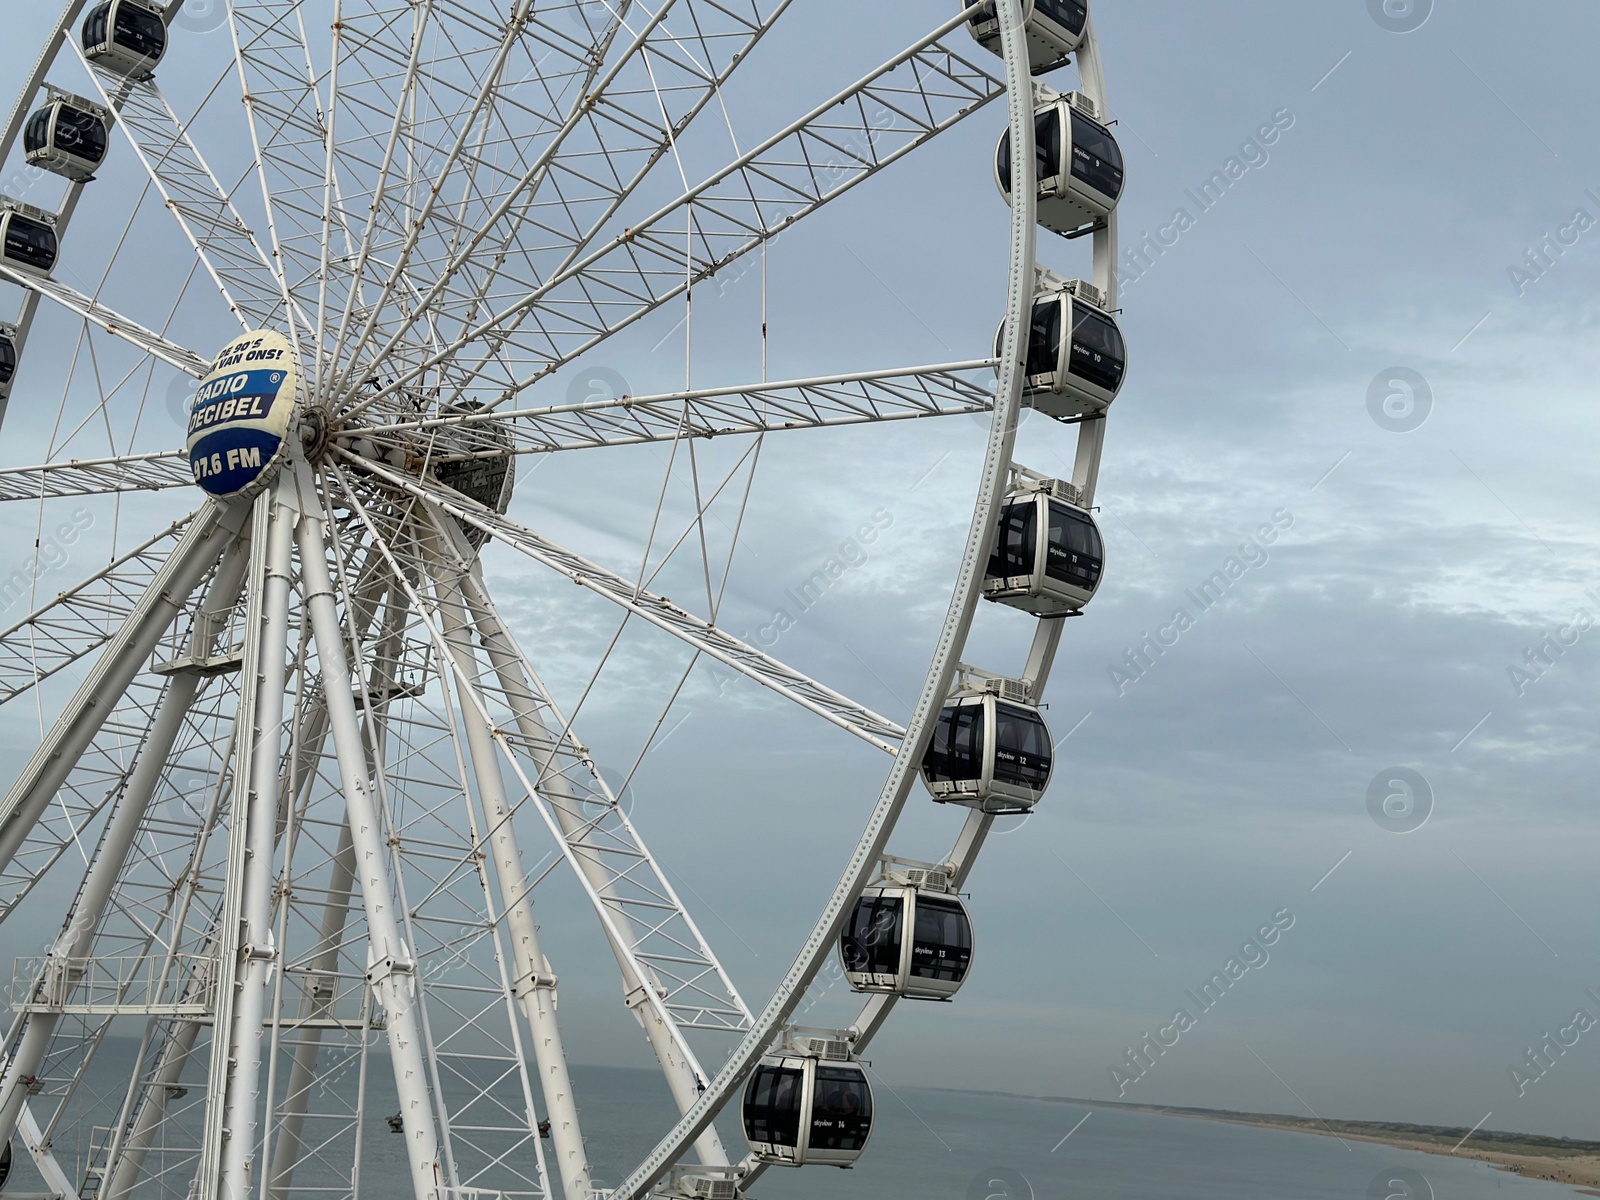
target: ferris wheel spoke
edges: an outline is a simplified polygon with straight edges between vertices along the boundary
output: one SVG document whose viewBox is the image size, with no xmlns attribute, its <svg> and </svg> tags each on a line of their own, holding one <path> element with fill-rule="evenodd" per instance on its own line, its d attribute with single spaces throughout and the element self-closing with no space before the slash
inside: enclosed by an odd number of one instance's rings
<svg viewBox="0 0 1600 1200">
<path fill-rule="evenodd" d="M 0 262 L 0 277 L 51 300 L 79 317 L 187 374 L 201 379 L 210 368 L 210 361 L 125 317 L 100 301 L 84 295 L 56 279 L 25 273 Z"/>
<path fill-rule="evenodd" d="M 421 298 L 406 296 L 412 276 L 424 287 L 460 263 L 463 243 L 479 249 L 496 213 L 510 204 L 532 170 L 530 159 L 594 90 L 592 84 L 622 23 L 611 17 L 595 46 L 560 31 L 557 23 L 583 11 L 577 6 L 531 6 L 523 0 L 493 40 L 479 15 L 459 3 L 436 3 L 431 14 L 443 40 L 459 50 L 453 71 L 414 56 L 421 48 L 414 38 L 405 89 L 420 88 L 431 106 L 441 107 L 453 101 L 459 110 L 453 118 L 403 126 L 398 120 L 384 148 L 371 208 L 355 259 L 355 276 L 364 278 L 369 264 L 382 269 L 371 301 L 361 300 L 365 316 L 356 314 L 357 293 L 348 293 L 333 346 L 339 360 L 358 364 L 383 321 L 396 321 L 403 333 L 417 320 L 434 321 L 443 316 L 429 308 L 437 287 Z M 481 46 L 488 61 L 479 67 L 465 42 Z M 382 331 L 391 346 L 401 334 Z M 383 263 L 372 259 L 381 244 Z"/>
<path fill-rule="evenodd" d="M 904 731 L 900 726 L 657 595 L 637 589 L 633 583 L 442 485 L 398 474 L 381 465 L 341 452 L 347 460 L 405 493 L 415 497 L 554 570 L 688 644 L 712 658 L 891 755 Z"/>
<path fill-rule="evenodd" d="M 487 425 L 507 435 L 512 452 L 530 454 L 696 438 L 702 439 L 987 412 L 993 409 L 993 359 L 638 397 L 625 396 L 531 409 L 499 409 L 362 428 L 359 435 L 386 449 L 406 446 L 407 436 Z M 4 498 L 6 473 L 0 470 L 0 498 Z M 452 461 L 450 453 L 436 454 L 435 462 Z"/>
<path fill-rule="evenodd" d="M 117 121 L 139 162 L 244 330 L 265 327 L 285 313 L 291 329 L 305 317 L 294 310 L 286 284 L 189 136 L 187 129 L 152 79 L 134 80 L 87 61 L 76 41 L 68 39 L 81 64 L 93 80 L 103 104 L 117 112 Z"/>
<path fill-rule="evenodd" d="M 613 22 L 589 62 L 589 74 L 572 96 L 557 130 L 518 179 L 495 196 L 491 208 L 432 269 L 433 280 L 415 310 L 400 323 L 376 359 L 391 353 L 424 312 L 467 323 L 497 304 L 518 297 L 570 265 L 594 239 L 705 108 L 788 7 L 791 0 L 750 0 L 748 14 L 713 0 L 663 0 L 643 21 Z M 565 13 L 557 6 L 531 15 L 531 27 L 550 46 L 562 45 L 554 27 Z M 624 29 L 632 39 L 607 63 L 607 51 Z M 350 358 L 360 360 L 367 341 L 363 337 Z"/>
<path fill-rule="evenodd" d="M 13 699 L 101 647 L 116 635 L 131 608 L 155 579 L 195 518 L 193 513 L 132 550 L 80 584 L 55 597 L 0 634 L 0 705 Z M 15 577 L 0 583 L 0 598 L 11 594 L 22 583 Z"/>
<path fill-rule="evenodd" d="M 78 459 L 17 468 L 0 468 L 0 502 L 22 500 L 26 501 L 125 492 L 162 490 L 193 485 L 193 477 L 184 452 L 172 451 L 91 459 Z"/>
<path fill-rule="evenodd" d="M 420 378 L 422 372 L 448 360 L 468 379 L 500 357 L 532 370 L 504 388 L 497 401 L 504 401 L 685 291 L 923 145 L 1003 94 L 1005 85 L 985 69 L 940 42 L 966 19 L 956 18 L 683 195 L 528 292 L 356 406 L 363 409 Z M 685 264 L 684 219 L 692 223 L 692 254 Z"/>
</svg>

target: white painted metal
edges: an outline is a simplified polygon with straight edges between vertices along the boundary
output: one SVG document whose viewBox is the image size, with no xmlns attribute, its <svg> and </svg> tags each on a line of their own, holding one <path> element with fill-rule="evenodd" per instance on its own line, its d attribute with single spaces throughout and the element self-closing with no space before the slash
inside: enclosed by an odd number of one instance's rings
<svg viewBox="0 0 1600 1200">
<path fill-rule="evenodd" d="M 288 626 L 296 513 L 281 494 L 267 493 L 272 501 L 263 574 L 262 620 L 255 666 L 256 701 L 252 710 L 251 741 L 241 747 L 237 761 L 249 770 L 248 787 L 236 787 L 231 819 L 241 862 L 231 863 L 229 886 L 240 888 L 238 899 L 225 910 L 235 912 L 239 931 L 231 1034 L 227 1043 L 229 1067 L 226 1083 L 219 1200 L 245 1200 L 251 1191 L 249 1166 L 258 1144 L 256 1117 L 260 1088 L 263 1030 L 268 992 L 279 957 L 272 926 L 275 845 L 278 826 L 279 763 L 282 752 L 283 711 L 288 667 Z"/>
<path fill-rule="evenodd" d="M 451 572 L 441 563 L 434 580 L 444 637 L 455 666 L 457 688 L 469 694 L 460 707 L 474 775 L 488 830 L 489 854 L 499 886 L 513 954 L 516 993 L 529 1025 L 558 1168 L 567 1200 L 588 1200 L 590 1169 L 580 1129 L 578 1111 L 556 1013 L 556 978 L 541 948 L 531 893 L 526 887 L 527 871 L 514 826 L 514 808 L 507 795 L 483 697 L 476 690 L 481 668 L 473 646 L 465 607 Z"/>
<path fill-rule="evenodd" d="M 73 917 L 87 928 L 170 751 L 163 749 L 196 667 L 240 666 L 231 781 L 210 815 L 229 851 L 206 862 L 202 829 L 161 967 L 169 982 L 137 992 L 105 951 L 85 950 L 93 986 L 60 1012 L 149 1011 L 153 1033 L 105 1161 L 101 1199 L 130 1200 L 151 1161 L 170 1188 L 193 1145 L 195 1200 L 282 1200 L 313 1189 L 310 1089 L 327 1084 L 325 1031 L 335 1031 L 362 1074 L 335 1174 L 344 1193 L 432 1200 L 550 1195 L 532 1096 L 542 1090 L 565 1200 L 583 1200 L 591 1181 L 555 1011 L 555 981 L 540 947 L 518 814 L 538 817 L 591 903 L 684 1120 L 614 1194 L 633 1200 L 692 1152 L 713 1167 L 728 1161 L 711 1122 L 800 1002 L 891 835 L 965 644 L 1013 451 L 1026 309 L 1035 269 L 1033 197 L 1013 210 L 1008 327 L 995 395 L 971 378 L 993 360 L 509 410 L 510 399 L 1007 93 L 1017 161 L 1031 160 L 1034 98 L 1016 0 L 1001 0 L 1004 81 L 955 32 L 971 8 L 837 95 L 692 187 L 678 173 L 678 140 L 788 7 L 790 0 L 642 0 L 611 7 L 587 40 L 571 20 L 594 6 L 516 0 L 504 21 L 425 1 L 402 14 L 369 0 L 235 0 L 228 19 L 261 195 L 264 247 L 207 166 L 190 130 L 154 87 L 103 79 L 102 97 L 122 110 L 135 155 L 227 300 L 261 326 L 280 313 L 300 340 L 314 396 L 347 422 L 331 449 L 253 505 L 252 564 L 239 652 L 173 647 L 164 707 L 142 698 L 124 724 L 151 728 L 113 815 L 79 798 L 70 822 L 106 824 Z M 992 410 L 994 418 L 958 586 L 908 730 L 719 629 L 708 563 L 705 619 L 435 482 L 428 467 L 456 430 L 493 420 L 516 454 L 585 449 L 831 427 Z M 462 531 L 491 536 L 895 758 L 858 848 L 792 969 L 756 1019 L 495 609 Z M 158 538 L 0 635 L 0 703 L 101 649 L 103 657 L 43 747 L 0 810 L 0 882 L 56 859 L 71 841 L 39 813 L 101 728 L 100 700 L 141 685 L 139 671 L 246 513 L 205 508 L 160 569 Z M 450 1078 L 449 980 L 432 975 L 427 930 L 456 901 L 499 964 L 478 990 L 510 1026 L 496 1053 L 515 1096 Z M 166 452 L 123 453 L 114 427 L 109 450 L 0 472 L 0 499 L 42 500 L 171 487 L 188 481 L 184 459 Z M 0 279 L 25 287 L 24 325 L 38 296 L 137 352 L 198 377 L 208 365 L 151 304 L 137 322 L 65 284 L 0 268 Z M 410 1184 L 360 1174 L 368 1018 L 385 1028 L 400 1101 Z M 29 1057 L 45 1058 L 47 1014 L 34 1002 L 18 1028 L 27 1050 L 0 1069 L 0 1125 L 31 1122 L 17 1086 Z M 67 43 L 82 0 L 72 0 L 6 131 L 7 145 L 52 62 L 78 60 Z M 181 1134 L 184 1061 L 209 1057 L 205 1128 Z M 1037 695 L 1047 682 L 1064 622 L 1039 622 L 1022 676 Z M 747 1035 L 713 1079 L 686 1034 L 699 1028 Z M 1092 500 L 1105 422 L 1079 424 L 1075 484 Z M 1093 238 L 1095 284 L 1115 301 L 1115 215 Z M 493 1125 L 519 1182 L 490 1187 L 477 1137 Z M 964 881 L 992 821 L 973 813 L 948 861 Z M 1078 55 L 1082 91 L 1106 111 L 1092 23 Z M 432 840 L 415 813 L 462 803 L 468 826 Z M 895 1004 L 874 996 L 856 1026 L 863 1049 Z M 298 618 L 289 599 L 294 524 L 305 603 Z M 295 741 L 282 748 L 284 686 L 297 693 Z M 43 1170 L 63 1100 L 47 1128 L 26 1134 Z M 613 218 L 642 193 L 655 211 L 625 228 Z M 96 385 L 111 427 L 123 418 L 112 385 Z M 365 984 L 351 972 L 351 946 L 367 949 Z M 72 186 L 57 216 L 70 219 L 82 189 Z M 514 91 L 539 78 L 546 104 Z M 475 1105 L 510 1114 L 476 1126 Z M 458 400 L 501 407 L 474 417 Z"/>
<path fill-rule="evenodd" d="M 353 695 L 352 681 L 335 606 L 335 595 L 327 564 L 326 541 L 320 511 L 302 515 L 299 531 L 300 560 L 306 606 L 313 627 L 323 686 L 353 841 L 356 872 L 369 931 L 368 980 L 387 1017 L 388 1043 L 400 1105 L 412 1187 L 417 1200 L 436 1200 L 445 1184 L 419 1017 L 415 961 L 401 932 L 379 814 L 372 794 Z"/>
<path fill-rule="evenodd" d="M 45 297 L 96 326 L 187 374 L 200 379 L 210 367 L 209 361 L 115 311 L 100 301 L 84 295 L 61 281 L 29 273 L 0 263 L 0 278 Z"/>
<path fill-rule="evenodd" d="M 671 913 L 683 920 L 705 959 L 705 969 L 728 981 L 661 873 L 582 750 L 567 738 L 554 738 L 538 713 L 553 710 L 546 698 L 535 695 L 527 677 L 508 670 L 516 654 L 495 618 L 489 644 L 520 737 L 515 742 L 505 727 L 488 726 L 509 767 L 523 786 L 524 794 L 550 830 L 590 900 L 622 970 L 626 1000 L 652 1044 L 670 1087 L 686 1106 L 702 1090 L 705 1077 L 671 1007 L 677 993 L 663 985 L 657 969 L 664 961 L 647 953 L 648 941 L 630 926 L 634 910 L 641 905 L 653 910 L 649 932 L 670 934 Z M 574 756 L 586 770 L 603 813 L 598 820 L 577 795 Z M 700 1155 L 713 1164 L 727 1162 L 714 1131 L 696 1141 Z M 644 884 L 647 898 L 623 895 L 619 886 L 627 879 L 638 890 L 636 873 L 644 865 L 655 874 L 655 885 Z M 607 816 L 620 819 L 627 838 L 623 845 L 606 845 L 618 837 L 602 827 Z M 481 698 L 470 679 L 462 676 L 464 705 L 481 705 Z M 449 652 L 440 627 L 429 621 L 429 633 L 445 654 Z M 632 860 L 620 871 L 606 864 L 608 852 Z M 534 760 L 538 784 L 528 777 L 518 752 Z M 747 1020 L 749 1015 L 735 991 L 731 997 Z M 471 578 L 453 572 L 450 579 L 459 586 Z M 698 984 L 692 979 L 678 982 L 678 992 Z M 376 534 L 371 514 L 362 509 L 362 516 Z M 474 605 L 481 605 L 481 591 L 474 589 Z M 679 939 L 677 945 L 686 950 L 691 943 Z M 349 493 L 351 502 L 361 508 L 360 500 Z M 492 627 L 480 624 L 480 635 Z M 486 725 L 489 713 L 479 710 Z"/>
<path fill-rule="evenodd" d="M 685 1015 L 671 1006 L 682 998 L 666 987 L 661 974 L 651 968 L 649 948 L 641 930 L 652 922 L 640 920 L 619 889 L 619 878 L 607 868 L 600 825 L 581 798 L 570 759 L 576 746 L 552 733 L 540 714 L 555 711 L 547 694 L 533 692 L 535 678 L 520 657 L 478 579 L 471 573 L 462 576 L 462 588 L 469 593 L 475 630 L 486 648 L 525 745 L 530 749 L 539 768 L 538 782 L 591 887 L 615 915 L 613 946 L 621 970 L 625 1000 L 645 1032 L 681 1112 L 689 1109 L 703 1090 L 707 1078 L 673 1018 Z M 631 851 L 644 858 L 655 877 L 654 922 L 658 929 L 668 923 L 660 910 L 675 909 L 695 944 L 676 944 L 674 957 L 696 953 L 717 976 L 748 1025 L 750 1016 L 736 990 L 628 820 L 590 762 L 584 761 L 590 787 L 597 792 L 606 814 L 623 827 Z M 727 1165 L 727 1155 L 714 1128 L 695 1139 L 699 1158 L 706 1165 Z M 660 1004 L 646 1003 L 649 996 L 659 996 Z M 566 761 L 561 753 L 563 740 L 567 742 Z"/>
<path fill-rule="evenodd" d="M 101 651 L 99 660 L 0 805 L 0 868 L 13 859 L 76 760 L 171 623 L 181 611 L 189 595 L 237 533 L 241 516 L 211 509 L 191 523 L 182 540 L 131 611 L 127 621 Z"/>
<path fill-rule="evenodd" d="M 9 1047 L 0 1076 L 0 1144 L 10 1141 L 29 1093 L 27 1080 L 34 1078 L 75 986 L 85 973 L 94 931 L 113 892 L 201 681 L 198 672 L 183 672 L 171 677 L 151 730 L 87 872 L 84 883 L 69 911 L 61 932 L 45 961 L 31 994 L 49 1002 L 49 1008 L 27 1014 L 21 1036 Z M 191 651 L 208 655 L 224 617 L 233 608 L 244 580 L 245 554 L 236 544 L 225 554 L 191 638 Z"/>
</svg>

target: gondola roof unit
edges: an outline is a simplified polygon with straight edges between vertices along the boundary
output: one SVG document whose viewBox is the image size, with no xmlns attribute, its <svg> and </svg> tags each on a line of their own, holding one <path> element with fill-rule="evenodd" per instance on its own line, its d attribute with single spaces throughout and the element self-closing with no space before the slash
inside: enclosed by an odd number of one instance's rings
<svg viewBox="0 0 1600 1200">
<path fill-rule="evenodd" d="M 715 1166 L 693 1164 L 674 1165 L 653 1194 L 663 1200 L 741 1200 L 744 1194 L 740 1184 L 747 1173 L 741 1165 Z"/>
</svg>

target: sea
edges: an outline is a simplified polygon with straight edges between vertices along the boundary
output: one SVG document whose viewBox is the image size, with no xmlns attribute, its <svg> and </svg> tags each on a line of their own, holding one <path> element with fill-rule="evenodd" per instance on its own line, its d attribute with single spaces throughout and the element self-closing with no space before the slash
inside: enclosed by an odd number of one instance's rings
<svg viewBox="0 0 1600 1200">
<path fill-rule="evenodd" d="M 1525 1180 L 1476 1161 L 1400 1150 L 1376 1144 L 1191 1118 L 987 1093 L 885 1087 L 877 1085 L 874 1131 L 862 1159 L 852 1168 L 770 1169 L 750 1192 L 759 1200 L 1291 1200 L 1569 1200 L 1580 1194 L 1567 1185 Z M 675 1112 L 659 1073 L 574 1064 L 572 1072 L 596 1187 L 614 1186 L 672 1124 Z M 395 1108 L 380 1084 L 369 1093 L 371 1115 L 363 1140 L 363 1197 L 399 1200 L 407 1178 L 403 1141 L 380 1118 Z M 76 1129 L 58 1129 L 55 1149 L 69 1171 L 87 1148 L 88 1119 Z M 733 1112 L 718 1122 L 730 1154 L 745 1148 Z M 131 1058 L 130 1047 L 110 1046 L 108 1058 Z M 18 1146 L 21 1177 L 33 1174 Z"/>
<path fill-rule="evenodd" d="M 1166 1200 L 1571 1200 L 1579 1194 L 1567 1185 L 1522 1179 L 1475 1161 L 1394 1149 L 1382 1145 L 1205 1120 L 985 1093 L 908 1089 L 891 1092 L 879 1085 L 873 1135 L 861 1160 L 854 1168 L 772 1169 L 752 1189 L 753 1196 L 779 1200 Z M 577 1068 L 574 1090 L 590 1095 L 583 1118 L 597 1172 L 604 1179 L 614 1154 L 633 1162 L 649 1147 L 661 1126 L 628 1126 L 626 1113 L 651 1121 L 660 1105 L 660 1082 L 647 1072 Z M 601 1120 L 588 1114 L 602 1093 L 611 1101 L 612 1113 Z M 730 1147 L 741 1144 L 730 1129 L 724 1135 Z"/>
</svg>

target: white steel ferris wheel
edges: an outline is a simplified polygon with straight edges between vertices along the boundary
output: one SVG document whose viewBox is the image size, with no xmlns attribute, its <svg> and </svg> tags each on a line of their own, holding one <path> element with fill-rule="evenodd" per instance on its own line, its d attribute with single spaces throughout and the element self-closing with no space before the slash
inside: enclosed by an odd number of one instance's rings
<svg viewBox="0 0 1600 1200">
<path fill-rule="evenodd" d="M 46 464 L 0 470 L 0 497 L 46 522 L 136 493 L 199 488 L 201 505 L 0 633 L 0 703 L 68 688 L 0 809 L 0 922 L 22 915 L 47 874 L 73 873 L 69 905 L 41 958 L 18 961 L 0 1075 L 0 1136 L 61 1200 L 314 1194 L 452 1200 L 590 1196 L 595 1190 L 557 1016 L 555 969 L 540 947 L 536 845 L 582 889 L 682 1117 L 610 1196 L 739 1197 L 769 1165 L 851 1165 L 871 1134 L 873 1095 L 857 1059 L 900 999 L 950 999 L 972 964 L 972 928 L 959 892 L 997 815 L 1029 811 L 1048 783 L 1053 746 L 1037 709 L 1064 626 L 1099 586 L 1104 551 L 1091 513 L 1108 410 L 1127 359 L 1116 321 L 1116 204 L 1124 184 L 1090 18 L 1083 0 L 988 0 L 914 34 L 905 51 L 693 183 L 678 149 L 696 122 L 725 120 L 724 88 L 759 41 L 784 38 L 785 0 L 206 0 L 221 35 L 185 59 L 199 1 L 68 0 L 4 130 L 0 158 L 29 192 L 0 199 L 0 284 L 17 306 L 0 331 L 0 400 L 62 388 Z M 519 459 L 720 437 L 992 411 L 993 419 L 962 566 L 920 697 L 904 727 L 719 628 L 708 559 L 705 611 L 672 603 L 508 516 Z M 670 637 L 892 756 L 887 780 L 832 896 L 767 1007 L 754 1014 L 495 605 L 478 557 L 491 542 L 523 555 Z M 1010 293 L 993 356 L 954 364 L 550 405 L 537 384 L 750 253 L 1004 95 L 1010 111 L 993 170 L 1012 210 Z M 950 853 L 932 863 L 891 856 L 891 836 L 919 773 L 934 800 L 968 810 Z M 1008 606 L 1032 642 L 1016 679 L 960 661 L 980 600 Z M 848 1029 L 800 1029 L 790 1022 L 833 954 L 865 1005 Z M 1022 408 L 1059 420 L 1050 436 L 1077 441 L 1072 479 L 1049 479 L 1012 460 Z M 153 441 L 148 411 L 158 363 L 197 379 L 181 450 Z M 1037 224 L 1089 250 L 1089 281 L 1056 277 L 1034 260 Z M 363 1131 L 380 1120 L 403 1138 L 405 1165 L 383 1174 L 362 1161 Z M 178 277 L 151 270 L 145 231 L 158 222 L 188 249 Z M 76 1162 L 53 1148 L 94 1110 L 110 1113 Z M 725 1144 L 712 1120 L 733 1104 L 749 1149 Z M 1012 162 L 1032 160 L 1038 185 L 1011 194 Z M 1075 69 L 1077 90 L 1060 95 L 1043 82 Z M 368 1111 L 378 1094 L 399 1098 L 398 1114 Z M 36 363 L 29 344 L 70 350 Z M 136 1053 L 109 1049 L 132 1029 Z"/>
</svg>

